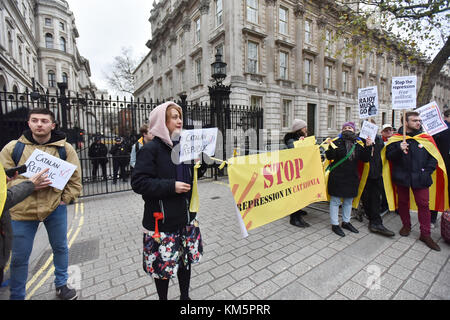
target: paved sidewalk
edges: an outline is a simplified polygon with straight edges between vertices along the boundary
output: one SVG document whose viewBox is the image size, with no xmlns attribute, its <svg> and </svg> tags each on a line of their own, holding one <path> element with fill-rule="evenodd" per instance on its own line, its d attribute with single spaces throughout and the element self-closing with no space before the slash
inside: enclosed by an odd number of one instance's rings
<svg viewBox="0 0 450 320">
<path fill-rule="evenodd" d="M 246 239 L 242 238 L 235 215 L 231 193 L 227 185 L 227 180 L 217 181 L 203 181 L 199 182 L 200 204 L 199 220 L 204 240 L 204 256 L 201 263 L 193 266 L 190 295 L 192 299 L 249 300 L 278 299 L 450 299 L 450 246 L 441 240 L 439 227 L 432 231 L 432 236 L 441 246 L 442 252 L 432 251 L 418 240 L 419 228 L 416 214 L 412 214 L 413 229 L 409 237 L 398 236 L 401 225 L 399 217 L 390 213 L 384 217 L 384 225 L 396 232 L 395 238 L 387 238 L 369 233 L 366 218 L 362 223 L 353 219 L 352 224 L 359 229 L 360 234 L 352 234 L 344 229 L 346 236 L 341 238 L 331 232 L 327 203 L 315 203 L 305 210 L 309 213 L 305 219 L 312 227 L 302 229 L 289 225 L 289 216 L 251 231 Z M 158 299 L 154 283 L 142 270 L 142 228 L 141 223 L 144 202 L 140 196 L 129 192 L 82 199 L 78 205 L 68 207 L 72 220 L 69 238 L 71 242 L 70 263 L 76 279 L 80 279 L 79 299 L 109 300 L 114 299 Z M 28 293 L 33 292 L 31 299 L 36 300 L 55 299 L 53 271 L 44 265 L 51 253 L 48 249 L 42 256 L 31 263 L 29 281 L 35 273 L 39 275 L 29 288 Z M 179 299 L 178 280 L 172 280 L 169 290 L 169 299 Z M 10 293 L 3 287 L 0 291 L 0 299 L 7 299 Z"/>
</svg>

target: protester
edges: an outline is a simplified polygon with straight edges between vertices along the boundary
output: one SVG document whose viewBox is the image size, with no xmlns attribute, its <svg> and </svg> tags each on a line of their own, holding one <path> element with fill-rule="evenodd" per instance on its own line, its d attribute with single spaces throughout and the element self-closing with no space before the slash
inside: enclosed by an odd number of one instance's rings
<svg viewBox="0 0 450 320">
<path fill-rule="evenodd" d="M 100 164 L 102 170 L 103 180 L 106 181 L 107 179 L 107 174 L 106 165 L 108 161 L 107 157 L 108 151 L 106 145 L 101 142 L 101 136 L 95 136 L 94 141 L 89 148 L 88 155 L 90 159 L 93 166 L 92 171 L 92 175 L 93 181 L 97 181 L 97 172 Z"/>
<path fill-rule="evenodd" d="M 342 216 L 343 221 L 341 227 L 355 233 L 359 232 L 350 222 L 353 198 L 357 196 L 359 184 L 359 178 L 357 170 L 358 161 L 369 162 L 372 148 L 372 140 L 368 138 L 365 146 L 355 134 L 355 124 L 352 122 L 343 123 L 342 131 L 337 140 L 333 141 L 336 146 L 336 150 L 330 146 L 326 152 L 326 159 L 335 161 L 331 162 L 328 183 L 328 193 L 330 196 L 330 215 L 332 227 L 332 231 L 342 237 L 346 235 L 339 226 L 338 216 L 339 206 L 343 197 Z"/>
<path fill-rule="evenodd" d="M 9 168 L 16 166 L 14 158 L 15 145 L 24 146 L 18 165 L 24 164 L 36 148 L 57 157 L 62 158 L 76 166 L 75 171 L 62 191 L 51 187 L 47 187 L 36 192 L 10 210 L 12 219 L 13 239 L 12 257 L 11 261 L 10 298 L 14 300 L 25 298 L 29 259 L 32 249 L 35 235 L 40 222 L 44 222 L 53 252 L 55 271 L 55 284 L 57 296 L 64 300 L 72 300 L 78 298 L 75 290 L 67 286 L 68 272 L 67 213 L 67 205 L 80 195 L 82 186 L 80 164 L 76 153 L 72 146 L 67 142 L 64 133 L 55 130 L 55 118 L 53 112 L 46 108 L 29 110 L 28 123 L 29 129 L 17 140 L 13 140 L 4 147 L 0 153 L 0 161 L 4 167 Z M 10 183 L 10 188 L 18 184 L 26 178 L 21 176 Z"/>
<path fill-rule="evenodd" d="M 401 140 L 396 142 L 389 143 L 386 147 L 386 157 L 392 164 L 392 181 L 397 185 L 398 201 L 398 209 L 402 222 L 403 226 L 399 232 L 401 236 L 408 236 L 411 230 L 410 211 L 409 213 L 410 206 L 409 201 L 411 188 L 418 208 L 418 215 L 421 235 L 419 239 L 425 243 L 430 248 L 440 252 L 440 247 L 433 241 L 430 235 L 429 187 L 433 184 L 431 175 L 436 170 L 437 160 L 427 150 L 422 143 L 414 138 L 423 133 L 419 113 L 412 111 L 405 113 L 406 128 L 400 127 L 397 133 L 401 134 L 406 133 L 409 138 L 405 141 Z"/>
<path fill-rule="evenodd" d="M 129 147 L 126 143 L 121 137 L 115 138 L 115 144 L 111 148 L 110 153 L 113 157 L 113 184 L 117 184 L 118 173 L 120 168 L 120 177 L 124 183 L 128 181 L 126 168 L 129 163 L 130 157 Z"/>
<path fill-rule="evenodd" d="M 148 129 L 149 129 L 147 124 L 145 124 L 141 126 L 139 131 L 140 131 L 141 136 L 139 140 L 133 145 L 131 153 L 130 161 L 130 165 L 131 171 L 134 169 L 136 161 L 136 155 L 140 148 L 141 149 L 143 145 L 147 143 L 153 139 L 153 135 L 150 133 Z"/>
<path fill-rule="evenodd" d="M 191 189 L 193 181 L 193 164 L 180 163 L 176 164 L 172 159 L 177 161 L 178 156 L 174 148 L 179 142 L 179 136 L 183 124 L 181 107 L 171 101 L 158 106 L 150 113 L 149 126 L 154 139 L 143 146 L 137 155 L 136 165 L 132 173 L 131 184 L 134 192 L 142 195 L 145 202 L 143 222 L 144 232 L 143 267 L 145 272 L 155 279 L 155 283 L 160 300 L 167 300 L 169 279 L 178 276 L 181 300 L 189 300 L 189 290 L 191 274 L 191 264 L 199 261 L 203 252 L 203 243 L 195 212 L 190 212 Z M 202 165 L 198 172 L 199 178 L 206 170 L 206 165 Z M 157 213 L 162 213 L 162 220 L 156 220 Z M 156 229 L 160 232 L 159 238 Z"/>
<path fill-rule="evenodd" d="M 383 225 L 381 212 L 385 212 L 382 208 L 382 195 L 385 194 L 382 176 L 382 166 L 381 151 L 384 147 L 384 143 L 382 137 L 378 135 L 376 135 L 370 159 L 370 168 L 362 198 L 363 206 L 369 220 L 368 229 L 372 232 L 391 237 L 395 235 L 395 233 L 389 230 Z M 389 131 L 386 127 L 384 131 Z M 387 209 L 387 202 L 386 207 Z"/>
<path fill-rule="evenodd" d="M 388 140 L 394 133 L 393 128 L 390 124 L 385 124 L 382 126 L 381 135 L 382 139 L 385 145 Z"/>
<path fill-rule="evenodd" d="M 300 119 L 294 119 L 291 131 L 286 134 L 283 139 L 286 146 L 288 149 L 294 148 L 294 142 L 304 139 L 307 135 L 307 126 L 306 122 Z M 298 210 L 290 215 L 290 224 L 295 226 L 305 228 L 311 225 L 303 220 L 302 215 L 307 215 L 306 211 L 302 210 Z"/>
<path fill-rule="evenodd" d="M 448 109 L 443 113 L 444 117 L 444 120 L 448 128 L 445 130 L 433 136 L 439 151 L 444 160 L 447 173 L 447 176 L 450 176 L 450 109 Z M 431 210 L 431 227 L 433 230 L 436 226 L 437 218 L 437 211 Z M 450 193 L 448 187 L 446 191 L 448 194 L 450 200 Z"/>
<path fill-rule="evenodd" d="M 0 214 L 0 287 L 3 282 L 4 269 L 10 256 L 12 245 L 13 236 L 12 232 L 11 219 L 9 209 L 22 201 L 33 193 L 33 191 L 43 189 L 49 186 L 51 182 L 47 177 L 48 168 L 36 174 L 19 184 L 7 189 L 7 195 L 4 203 L 0 203 L 0 208 L 4 208 Z M 11 178 L 7 177 L 7 181 L 10 182 L 18 177 L 17 171 L 15 176 Z M 2 165 L 0 162 L 0 170 L 4 170 Z"/>
</svg>

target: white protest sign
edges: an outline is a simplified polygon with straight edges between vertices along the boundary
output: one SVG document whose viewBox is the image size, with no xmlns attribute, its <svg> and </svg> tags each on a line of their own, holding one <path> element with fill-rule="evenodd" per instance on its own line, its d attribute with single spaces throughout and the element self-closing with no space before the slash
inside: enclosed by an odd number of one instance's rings
<svg viewBox="0 0 450 320">
<path fill-rule="evenodd" d="M 376 116 L 378 113 L 379 106 L 378 101 L 378 93 L 377 86 L 370 87 L 358 89 L 358 98 L 359 108 L 360 112 L 359 113 L 360 119 L 364 119 L 369 117 Z"/>
<path fill-rule="evenodd" d="M 62 191 L 70 178 L 76 170 L 77 166 L 53 156 L 45 152 L 38 149 L 35 149 L 31 156 L 27 160 L 25 164 L 27 167 L 27 171 L 22 175 L 29 178 L 35 174 L 49 167 L 48 177 L 52 182 L 51 186 Z"/>
<path fill-rule="evenodd" d="M 416 109 L 416 96 L 417 76 L 406 76 L 404 77 L 392 77 L 392 109 L 396 110 L 411 109 Z"/>
<path fill-rule="evenodd" d="M 368 121 L 364 121 L 363 123 L 359 137 L 364 138 L 362 139 L 367 139 L 367 137 L 369 137 L 373 140 L 371 141 L 375 141 L 376 135 L 378 131 L 378 126 Z"/>
<path fill-rule="evenodd" d="M 415 111 L 419 112 L 422 121 L 422 125 L 424 129 L 428 134 L 433 135 L 445 130 L 449 128 L 448 127 L 442 118 L 440 110 L 436 102 L 434 101 L 430 103 L 415 110 Z"/>
<path fill-rule="evenodd" d="M 182 162 L 192 160 L 198 158 L 201 153 L 203 152 L 209 156 L 213 156 L 215 152 L 217 138 L 218 128 L 209 128 L 206 129 L 183 130 L 180 137 L 180 157 L 179 161 Z"/>
</svg>

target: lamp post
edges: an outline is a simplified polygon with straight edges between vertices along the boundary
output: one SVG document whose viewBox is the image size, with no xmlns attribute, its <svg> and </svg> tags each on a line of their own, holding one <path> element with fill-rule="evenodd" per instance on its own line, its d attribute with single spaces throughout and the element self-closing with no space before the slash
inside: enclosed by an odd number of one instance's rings
<svg viewBox="0 0 450 320">
<path fill-rule="evenodd" d="M 65 93 L 65 91 L 68 87 L 66 82 L 58 82 L 57 84 L 58 88 L 60 91 L 60 99 L 59 99 L 61 106 L 61 127 L 63 131 L 67 130 L 67 99 Z"/>
<path fill-rule="evenodd" d="M 222 61 L 222 55 L 219 50 L 218 50 L 215 56 L 216 60 L 211 65 L 211 73 L 215 83 L 209 89 L 211 113 L 211 125 L 217 127 L 222 132 L 223 138 L 223 158 L 226 159 L 226 137 L 225 130 L 231 125 L 230 117 L 229 98 L 231 91 L 230 89 L 231 85 L 226 86 L 222 83 L 226 77 L 226 63 Z"/>
</svg>

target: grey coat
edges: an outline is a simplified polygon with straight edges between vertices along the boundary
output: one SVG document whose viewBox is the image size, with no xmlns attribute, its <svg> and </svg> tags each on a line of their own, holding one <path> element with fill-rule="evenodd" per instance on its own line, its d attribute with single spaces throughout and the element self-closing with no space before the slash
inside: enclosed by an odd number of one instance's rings
<svg viewBox="0 0 450 320">
<path fill-rule="evenodd" d="M 27 180 L 12 187 L 7 190 L 7 196 L 3 211 L 0 220 L 0 268 L 4 268 L 9 258 L 10 253 L 12 246 L 12 234 L 11 217 L 8 210 L 26 198 L 33 193 L 34 189 L 34 185 L 31 181 Z"/>
</svg>

